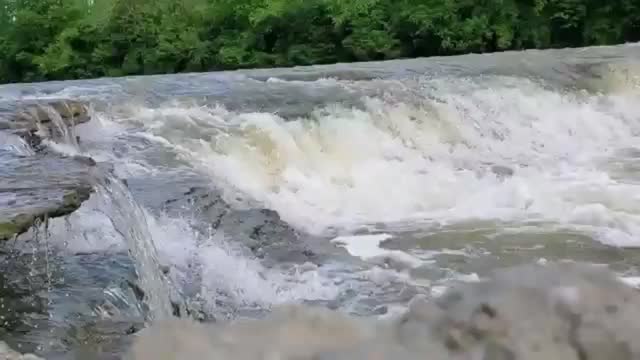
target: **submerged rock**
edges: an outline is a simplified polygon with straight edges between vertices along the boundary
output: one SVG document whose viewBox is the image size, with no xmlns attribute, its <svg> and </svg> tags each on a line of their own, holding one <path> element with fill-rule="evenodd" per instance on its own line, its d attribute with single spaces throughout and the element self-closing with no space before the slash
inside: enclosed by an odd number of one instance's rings
<svg viewBox="0 0 640 360">
<path fill-rule="evenodd" d="M 32 354 L 22 354 L 18 352 L 13 350 L 4 342 L 0 341 L 0 360 L 40 360 L 42 359 Z"/>
<path fill-rule="evenodd" d="M 157 324 L 140 332 L 128 354 L 128 359 L 139 360 L 162 359 L 261 359 L 270 358 L 298 360 L 309 359 L 432 359 L 540 360 L 559 359 L 591 360 L 608 359 L 625 360 L 640 359 L 640 294 L 614 277 L 612 273 L 591 266 L 570 264 L 556 264 L 545 266 L 526 266 L 499 271 L 488 281 L 461 285 L 435 301 L 420 297 L 413 298 L 404 314 L 390 320 L 380 320 L 357 318 L 324 309 L 294 306 L 275 312 L 264 319 L 222 324 L 198 324 L 189 320 L 177 319 Z"/>
</svg>

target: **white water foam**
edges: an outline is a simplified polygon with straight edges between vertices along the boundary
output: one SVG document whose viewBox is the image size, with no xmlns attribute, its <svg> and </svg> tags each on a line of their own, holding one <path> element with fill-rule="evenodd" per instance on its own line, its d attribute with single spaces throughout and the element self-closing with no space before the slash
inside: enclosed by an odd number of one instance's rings
<svg viewBox="0 0 640 360">
<path fill-rule="evenodd" d="M 324 273 L 328 270 L 321 267 L 306 268 L 301 266 L 283 269 L 264 267 L 258 259 L 249 257 L 221 233 L 203 235 L 194 230 L 188 219 L 170 217 L 164 214 L 153 215 L 147 209 L 142 209 L 150 241 L 157 250 L 157 265 L 169 269 L 170 280 L 182 291 L 188 288 L 197 288 L 197 300 L 202 301 L 211 313 L 216 313 L 216 302 L 222 294 L 233 300 L 234 305 L 261 308 L 268 308 L 274 305 L 302 300 L 327 300 L 335 298 L 340 293 L 339 279 L 332 279 Z M 93 197 L 67 219 L 53 219 L 50 225 L 51 239 L 59 249 L 75 254 L 90 252 L 120 252 L 127 249 L 122 233 L 123 229 L 116 230 L 110 220 L 111 213 L 97 197 Z"/>
<path fill-rule="evenodd" d="M 25 141 L 21 138 L 17 136 L 12 134 L 6 133 L 0 131 L 0 150 L 6 151 L 22 156 L 33 156 L 35 153 Z"/>
<path fill-rule="evenodd" d="M 359 257 L 366 261 L 375 261 L 381 259 L 389 258 L 412 268 L 418 267 L 422 265 L 423 261 L 403 251 L 395 250 L 387 250 L 380 247 L 380 243 L 393 237 L 388 234 L 370 234 L 372 235 L 340 236 L 330 241 L 343 247 L 353 256 Z"/>
<path fill-rule="evenodd" d="M 427 219 L 441 225 L 480 220 L 516 223 L 538 221 L 582 230 L 606 243 L 625 246 L 638 245 L 634 235 L 640 233 L 640 188 L 637 179 L 614 179 L 603 166 L 620 150 L 635 148 L 640 142 L 639 102 L 635 94 L 599 95 L 564 93 L 525 79 L 489 77 L 485 79 L 452 79 L 423 81 L 419 90 L 423 97 L 422 105 L 367 99 L 366 109 L 358 109 L 330 106 L 316 111 L 307 117 L 289 121 L 270 113 L 235 113 L 220 107 L 166 107 L 158 109 L 140 109 L 132 118 L 121 121 L 143 124 L 147 131 L 198 169 L 209 173 L 215 183 L 275 210 L 288 222 L 311 233 L 322 233 L 331 228 L 354 229 L 364 224 L 422 221 Z M 512 176 L 490 170 L 493 165 L 510 168 Z"/>
</svg>

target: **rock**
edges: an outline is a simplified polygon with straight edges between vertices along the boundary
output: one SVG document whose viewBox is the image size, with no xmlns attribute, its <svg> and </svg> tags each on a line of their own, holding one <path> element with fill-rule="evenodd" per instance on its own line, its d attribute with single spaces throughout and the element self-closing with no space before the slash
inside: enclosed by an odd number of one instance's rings
<svg viewBox="0 0 640 360">
<path fill-rule="evenodd" d="M 491 167 L 491 171 L 500 179 L 502 179 L 513 176 L 515 171 L 511 168 L 506 166 L 500 165 L 492 165 Z"/>
<path fill-rule="evenodd" d="M 76 155 L 72 157 L 72 158 L 80 163 L 81 163 L 88 166 L 95 166 L 98 164 L 97 163 L 93 158 L 85 156 Z"/>
<path fill-rule="evenodd" d="M 174 319 L 165 321 L 140 332 L 126 359 L 136 360 L 147 359 L 167 360 L 172 359 L 231 359 L 246 360 L 270 358 L 275 359 L 311 359 L 311 354 L 319 355 L 325 352 L 347 350 L 367 340 L 374 334 L 349 317 L 329 310 L 305 308 L 300 306 L 287 306 L 278 309 L 267 318 L 260 321 L 246 320 L 220 326 L 209 324 L 205 325 L 182 319 Z"/>
<path fill-rule="evenodd" d="M 21 137 L 26 143 L 31 148 L 35 151 L 39 151 L 43 149 L 42 142 L 43 139 L 37 135 L 37 130 L 33 129 L 26 129 L 15 132 L 16 135 Z"/>
<path fill-rule="evenodd" d="M 317 257 L 316 252 L 305 243 L 300 234 L 282 220 L 277 212 L 269 209 L 237 209 L 229 205 L 223 198 L 222 194 L 216 190 L 203 187 L 193 187 L 179 198 L 166 201 L 163 207 L 169 211 L 191 211 L 205 223 L 210 223 L 211 227 L 240 242 L 256 256 L 270 263 L 294 262 L 302 264 L 306 262 L 313 262 Z M 208 229 L 201 229 L 206 233 Z"/>
<path fill-rule="evenodd" d="M 67 142 L 78 142 L 77 137 L 71 133 L 74 126 L 89 121 L 90 117 L 88 113 L 88 105 L 81 102 L 69 100 L 51 100 L 46 102 L 28 103 L 19 104 L 17 111 L 13 114 L 5 115 L 6 119 L 0 118 L 0 130 L 5 130 L 10 129 L 15 134 L 21 137 L 36 151 L 44 149 L 41 147 L 42 138 L 50 138 L 56 140 L 62 139 Z"/>
<path fill-rule="evenodd" d="M 42 359 L 32 354 L 22 354 L 13 350 L 4 342 L 0 341 L 0 360 L 40 360 Z"/>
<path fill-rule="evenodd" d="M 22 213 L 9 218 L 0 219 L 0 240 L 7 240 L 26 232 L 38 221 L 44 221 L 49 218 L 61 217 L 69 214 L 78 209 L 82 203 L 89 198 L 91 191 L 91 187 L 78 187 L 80 188 L 66 191 L 59 204 L 53 205 L 46 208 L 36 209 L 29 213 Z"/>
<path fill-rule="evenodd" d="M 277 212 L 267 209 L 250 209 L 246 210 L 231 210 L 222 218 L 218 228 L 235 239 L 241 239 L 250 250 L 258 257 L 276 263 L 289 262 L 304 263 L 314 259 L 314 252 L 306 247 L 298 233 L 281 219 Z"/>
<path fill-rule="evenodd" d="M 591 266 L 571 264 L 553 264 L 545 266 L 524 266 L 500 271 L 487 281 L 463 284 L 433 302 L 423 296 L 415 297 L 404 314 L 390 320 L 363 319 L 323 309 L 299 306 L 286 307 L 260 320 L 249 320 L 233 323 L 199 324 L 183 319 L 158 323 L 140 332 L 127 356 L 131 360 L 164 359 L 260 359 L 271 358 L 294 360 L 378 359 L 383 360 L 415 359 L 446 360 L 450 359 L 525 360 L 573 359 L 578 360 L 631 360 L 640 358 L 640 293 L 620 281 L 610 272 Z"/>
<path fill-rule="evenodd" d="M 546 266 L 526 266 L 500 271 L 489 281 L 469 284 L 449 292 L 436 301 L 442 316 L 429 324 L 439 342 L 445 344 L 452 354 L 484 352 L 484 358 L 532 360 L 545 359 L 640 359 L 640 297 L 636 290 L 624 284 L 608 272 L 587 265 L 554 264 Z"/>
<path fill-rule="evenodd" d="M 88 166 L 72 158 L 65 158 L 52 154 L 36 154 L 35 156 L 21 157 L 10 153 L 0 152 L 0 240 L 10 239 L 29 230 L 36 222 L 51 218 L 65 216 L 78 209 L 83 202 L 88 199 L 92 190 L 91 181 L 93 167 Z"/>
<path fill-rule="evenodd" d="M 15 115 L 9 118 L 10 127 L 14 129 L 38 129 L 37 125 L 49 125 L 56 121 L 57 116 L 69 127 L 82 123 L 88 122 L 90 119 L 88 113 L 88 106 L 81 102 L 69 100 L 54 100 L 47 102 L 42 102 L 34 104 L 21 105 Z"/>
</svg>

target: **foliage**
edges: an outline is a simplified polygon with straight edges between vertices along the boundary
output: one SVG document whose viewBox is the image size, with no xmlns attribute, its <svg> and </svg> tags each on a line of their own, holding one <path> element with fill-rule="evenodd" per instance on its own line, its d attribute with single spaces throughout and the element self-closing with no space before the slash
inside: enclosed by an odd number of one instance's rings
<svg viewBox="0 0 640 360">
<path fill-rule="evenodd" d="M 391 59 L 396 58 L 524 49 L 611 44 L 640 40 L 640 2 L 635 0 L 269 0 L 0 0 L 0 83 L 179 72 Z"/>
</svg>

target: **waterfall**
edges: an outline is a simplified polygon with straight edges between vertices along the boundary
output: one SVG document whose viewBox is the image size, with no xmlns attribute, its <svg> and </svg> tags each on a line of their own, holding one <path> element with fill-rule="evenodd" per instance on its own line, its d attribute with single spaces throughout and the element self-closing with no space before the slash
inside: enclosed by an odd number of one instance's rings
<svg viewBox="0 0 640 360">
<path fill-rule="evenodd" d="M 126 242 L 129 249 L 129 253 L 139 280 L 139 285 L 143 289 L 145 298 L 144 300 L 148 308 L 148 318 L 149 322 L 170 318 L 172 314 L 172 305 L 170 301 L 171 288 L 162 272 L 158 259 L 157 251 L 150 233 L 146 215 L 140 205 L 136 202 L 126 186 L 122 181 L 112 176 L 108 176 L 97 182 L 96 190 L 104 209 L 114 228 Z"/>
</svg>

